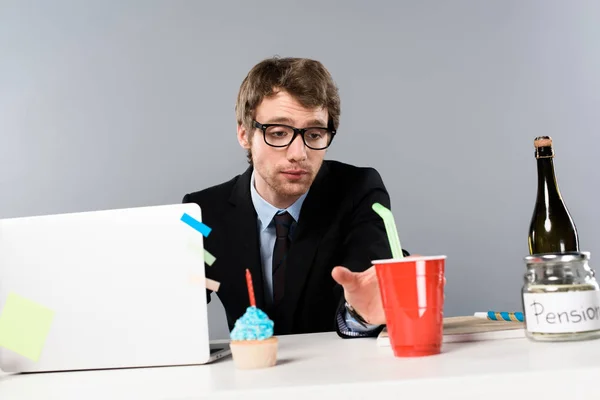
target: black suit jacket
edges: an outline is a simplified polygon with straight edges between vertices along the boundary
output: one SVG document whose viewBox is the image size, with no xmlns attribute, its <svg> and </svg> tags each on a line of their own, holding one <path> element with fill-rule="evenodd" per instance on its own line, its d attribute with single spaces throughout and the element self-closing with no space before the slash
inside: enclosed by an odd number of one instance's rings
<svg viewBox="0 0 600 400">
<path fill-rule="evenodd" d="M 389 208 L 390 198 L 379 173 L 373 168 L 361 168 L 334 161 L 324 161 L 305 199 L 287 258 L 285 296 L 282 303 L 284 317 L 275 330 L 277 335 L 320 332 L 337 330 L 336 315 L 343 300 L 343 289 L 331 278 L 331 270 L 339 264 L 355 272 L 367 270 L 371 265 L 371 260 L 392 257 L 383 221 L 371 208 L 373 203 L 378 202 Z M 201 207 L 203 222 L 213 229 L 205 241 L 205 248 L 216 257 L 215 263 L 206 269 L 206 276 L 221 283 L 217 293 L 224 306 L 230 331 L 249 304 L 244 269 L 249 268 L 252 274 L 257 307 L 266 311 L 263 286 L 263 274 L 260 255 L 257 215 L 252 202 L 250 188 L 252 166 L 246 172 L 222 184 L 197 192 L 184 195 L 183 202 L 195 202 Z"/>
</svg>

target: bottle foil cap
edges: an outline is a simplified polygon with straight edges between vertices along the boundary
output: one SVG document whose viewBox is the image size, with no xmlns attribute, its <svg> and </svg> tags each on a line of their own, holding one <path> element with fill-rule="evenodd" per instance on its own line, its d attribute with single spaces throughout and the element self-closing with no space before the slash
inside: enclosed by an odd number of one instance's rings
<svg viewBox="0 0 600 400">
<path fill-rule="evenodd" d="M 535 148 L 544 147 L 551 147 L 552 145 L 552 138 L 548 136 L 539 136 L 534 139 L 534 146 Z"/>
<path fill-rule="evenodd" d="M 554 158 L 554 150 L 552 146 L 552 138 L 548 136 L 539 136 L 534 139 L 535 155 L 537 159 L 544 158 Z"/>
</svg>

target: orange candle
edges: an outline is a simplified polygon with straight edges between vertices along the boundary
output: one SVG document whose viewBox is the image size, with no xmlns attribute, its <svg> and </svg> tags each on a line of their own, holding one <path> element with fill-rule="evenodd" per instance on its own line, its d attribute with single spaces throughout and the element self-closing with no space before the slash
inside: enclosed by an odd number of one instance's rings
<svg viewBox="0 0 600 400">
<path fill-rule="evenodd" d="M 256 305 L 254 292 L 253 287 L 252 278 L 249 269 L 246 269 L 246 278 L 250 303 L 251 306 L 255 307 Z"/>
</svg>

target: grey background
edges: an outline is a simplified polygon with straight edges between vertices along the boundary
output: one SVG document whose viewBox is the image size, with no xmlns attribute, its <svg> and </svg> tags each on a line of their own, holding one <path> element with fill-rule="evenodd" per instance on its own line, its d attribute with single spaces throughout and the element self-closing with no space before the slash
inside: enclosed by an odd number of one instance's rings
<svg viewBox="0 0 600 400">
<path fill-rule="evenodd" d="M 527 247 L 527 231 L 535 199 L 536 173 L 532 142 L 536 135 L 550 135 L 555 139 L 557 173 L 562 192 L 579 230 L 582 248 L 596 255 L 600 250 L 599 180 L 594 161 L 600 145 L 598 114 L 600 107 L 600 2 L 591 1 L 343 1 L 221 1 L 0 1 L 0 217 L 8 217 L 178 203 L 185 193 L 219 183 L 246 169 L 245 157 L 235 138 L 234 102 L 242 78 L 257 61 L 273 55 L 309 57 L 322 61 L 335 77 L 342 97 L 341 129 L 327 158 L 378 168 L 388 187 L 403 247 L 421 254 L 447 254 L 446 316 L 463 315 L 479 311 L 520 309 L 520 291 Z M 215 300 L 210 307 L 211 333 L 214 339 L 228 335 L 221 305 Z"/>
</svg>

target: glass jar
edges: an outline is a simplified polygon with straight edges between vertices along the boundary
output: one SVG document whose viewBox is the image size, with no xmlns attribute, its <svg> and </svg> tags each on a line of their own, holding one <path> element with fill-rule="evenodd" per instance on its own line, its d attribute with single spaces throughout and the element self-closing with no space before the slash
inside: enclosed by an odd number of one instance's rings
<svg viewBox="0 0 600 400">
<path fill-rule="evenodd" d="M 600 338 L 600 290 L 595 278 L 595 273 L 588 263 L 590 256 L 590 252 L 569 252 L 532 255 L 525 258 L 527 268 L 524 285 L 522 291 L 522 302 L 525 320 L 525 330 L 528 338 L 538 341 L 567 341 Z"/>
</svg>

